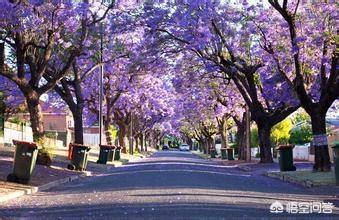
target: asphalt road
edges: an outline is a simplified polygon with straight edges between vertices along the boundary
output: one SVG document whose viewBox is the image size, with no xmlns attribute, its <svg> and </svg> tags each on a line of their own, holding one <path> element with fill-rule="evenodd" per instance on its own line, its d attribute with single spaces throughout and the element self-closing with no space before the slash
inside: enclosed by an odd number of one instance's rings
<svg viewBox="0 0 339 220">
<path fill-rule="evenodd" d="M 283 182 L 260 175 L 242 171 L 236 168 L 222 166 L 210 161 L 201 159 L 188 152 L 168 151 L 155 153 L 152 157 L 131 163 L 121 167 L 113 169 L 109 172 L 92 177 L 85 178 L 42 192 L 10 201 L 0 207 L 0 218 L 47 219 L 159 219 L 229 219 L 237 217 L 292 217 L 309 219 L 313 216 L 316 220 L 322 217 L 332 219 L 339 218 L 338 209 L 334 209 L 334 214 L 320 214 L 316 215 L 304 214 L 270 213 L 269 208 L 273 202 L 278 201 L 284 204 L 288 202 L 297 202 L 322 201 L 335 203 L 338 207 L 337 194 L 324 188 L 308 189 L 295 185 Z"/>
</svg>

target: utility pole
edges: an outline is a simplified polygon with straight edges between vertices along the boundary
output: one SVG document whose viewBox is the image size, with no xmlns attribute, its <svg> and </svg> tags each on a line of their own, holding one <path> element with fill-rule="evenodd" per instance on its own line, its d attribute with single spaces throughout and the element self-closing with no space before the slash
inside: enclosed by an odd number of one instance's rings
<svg viewBox="0 0 339 220">
<path fill-rule="evenodd" d="M 99 145 L 102 145 L 103 133 L 103 91 L 103 81 L 104 73 L 103 54 L 103 24 L 101 21 L 100 28 L 100 59 L 101 65 L 100 65 L 99 84 Z"/>
</svg>

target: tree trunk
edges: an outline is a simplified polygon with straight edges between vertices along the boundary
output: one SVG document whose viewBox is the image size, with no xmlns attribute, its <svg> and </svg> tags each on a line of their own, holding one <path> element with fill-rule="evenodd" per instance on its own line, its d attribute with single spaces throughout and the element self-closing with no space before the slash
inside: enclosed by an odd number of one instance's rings
<svg viewBox="0 0 339 220">
<path fill-rule="evenodd" d="M 221 148 L 226 148 L 228 147 L 227 134 L 227 130 L 225 127 L 221 133 L 220 131 L 221 139 Z"/>
<path fill-rule="evenodd" d="M 204 147 L 203 149 L 203 144 L 201 140 L 198 140 L 198 146 L 199 152 L 203 152 L 204 150 L 203 151 Z"/>
<path fill-rule="evenodd" d="M 135 137 L 135 150 L 136 152 L 140 152 L 139 145 L 139 135 Z"/>
<path fill-rule="evenodd" d="M 130 122 L 128 126 L 128 134 L 129 150 L 129 154 L 132 155 L 133 155 L 133 150 L 134 152 L 133 146 L 134 148 L 133 144 L 134 140 L 133 133 L 133 123 L 134 125 L 133 117 L 132 117 Z"/>
<path fill-rule="evenodd" d="M 55 91 L 68 106 L 72 114 L 74 122 L 74 142 L 77 144 L 83 144 L 83 115 L 84 101 L 82 93 L 81 80 L 75 64 L 76 63 L 73 64 L 74 72 L 73 70 L 74 76 L 74 83 L 70 84 L 64 79 L 61 80 L 59 85 L 57 85 L 54 89 Z M 72 92 L 70 91 L 74 91 L 74 93 Z"/>
<path fill-rule="evenodd" d="M 325 118 L 326 114 L 322 114 L 318 112 L 314 112 L 314 113 L 310 115 L 311 117 L 312 129 L 313 137 L 314 135 L 313 143 L 315 150 L 315 163 L 313 167 L 314 171 L 330 171 L 331 167 L 329 155 L 327 139 L 326 132 L 326 123 Z"/>
<path fill-rule="evenodd" d="M 142 133 L 139 138 L 140 138 L 140 141 L 141 151 L 144 151 L 144 137 L 143 133 Z"/>
<path fill-rule="evenodd" d="M 238 135 L 238 139 L 239 137 L 238 144 L 238 160 L 245 160 L 246 158 L 246 152 L 245 137 L 246 137 L 243 132 L 245 131 L 240 131 L 243 133 L 239 134 Z"/>
<path fill-rule="evenodd" d="M 106 115 L 104 123 L 104 131 L 106 140 L 106 144 L 111 145 L 113 145 L 112 133 L 110 128 L 113 121 L 112 106 L 114 105 L 111 105 L 111 100 L 108 98 L 106 98 Z"/>
<path fill-rule="evenodd" d="M 211 137 L 209 137 L 209 147 L 210 151 L 211 149 L 215 149 L 214 139 Z"/>
<path fill-rule="evenodd" d="M 75 111 L 71 111 L 73 116 L 74 124 L 74 142 L 77 144 L 83 144 L 83 109 L 81 107 L 77 107 Z"/>
<path fill-rule="evenodd" d="M 221 137 L 221 148 L 227 148 L 227 119 L 229 117 L 224 116 L 220 119 L 217 119 L 217 121 L 219 133 Z"/>
<path fill-rule="evenodd" d="M 210 150 L 209 152 L 210 149 L 210 145 L 209 140 L 207 137 L 204 141 L 204 154 L 209 154 Z"/>
<path fill-rule="evenodd" d="M 144 144 L 145 150 L 147 153 L 147 149 L 149 142 L 148 143 L 149 140 L 149 136 L 150 134 L 149 133 L 145 133 L 144 140 Z"/>
<path fill-rule="evenodd" d="M 245 133 L 246 121 L 245 113 L 244 113 L 242 118 L 240 119 L 233 118 L 237 126 L 237 136 L 238 154 L 238 160 L 246 160 L 246 143 L 245 139 L 246 137 Z"/>
<path fill-rule="evenodd" d="M 263 163 L 273 163 L 273 160 L 271 150 L 270 136 L 271 128 L 266 122 L 262 122 L 264 123 L 257 123 L 258 127 L 259 142 L 260 148 L 260 162 Z"/>
<path fill-rule="evenodd" d="M 107 144 L 109 145 L 113 145 L 112 134 L 111 129 L 110 131 L 110 127 L 112 123 L 112 118 L 111 114 L 107 114 L 105 119 L 104 126 L 104 130 L 106 141 Z M 111 112 L 108 110 L 107 108 L 107 112 Z M 108 109 L 108 106 L 107 107 Z"/>
<path fill-rule="evenodd" d="M 33 138 L 34 142 L 37 142 L 43 139 L 44 135 L 44 132 L 42 118 L 42 113 L 41 106 L 39 102 L 39 98 L 38 97 L 36 98 L 26 98 L 27 105 L 30 115 L 30 121 L 33 134 Z"/>
<path fill-rule="evenodd" d="M 123 153 L 127 153 L 125 139 L 127 130 L 125 125 L 121 123 L 118 124 L 119 129 L 118 134 L 119 144 L 121 148 L 121 152 Z"/>
<path fill-rule="evenodd" d="M 193 143 L 191 138 L 187 137 L 186 139 L 187 143 L 189 146 L 190 150 L 194 149 L 193 148 Z"/>
<path fill-rule="evenodd" d="M 108 145 L 113 145 L 112 132 L 111 133 L 110 129 L 106 129 L 105 127 L 105 131 L 106 143 Z"/>
</svg>

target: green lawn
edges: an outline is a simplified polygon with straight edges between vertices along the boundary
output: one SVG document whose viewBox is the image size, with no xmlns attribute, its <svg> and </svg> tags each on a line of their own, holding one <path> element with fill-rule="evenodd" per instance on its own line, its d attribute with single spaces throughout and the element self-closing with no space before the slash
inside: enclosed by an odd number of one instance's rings
<svg viewBox="0 0 339 220">
<path fill-rule="evenodd" d="M 193 151 L 191 152 L 201 158 L 206 159 L 210 158 L 210 155 L 202 153 L 202 152 L 197 151 Z"/>
<path fill-rule="evenodd" d="M 299 170 L 301 171 L 287 172 L 269 172 L 268 174 L 269 176 L 279 178 L 289 182 L 301 183 L 305 183 L 305 185 L 317 186 L 334 185 L 335 185 L 335 177 L 334 170 L 333 170 L 329 172 L 313 172 L 310 170 Z"/>
</svg>

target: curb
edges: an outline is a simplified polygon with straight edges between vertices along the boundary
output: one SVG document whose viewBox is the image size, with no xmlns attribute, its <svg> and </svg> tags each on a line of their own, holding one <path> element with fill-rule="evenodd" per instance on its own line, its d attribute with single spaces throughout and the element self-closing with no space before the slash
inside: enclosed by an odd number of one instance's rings
<svg viewBox="0 0 339 220">
<path fill-rule="evenodd" d="M 243 171 L 249 172 L 252 171 L 252 168 L 248 166 L 244 165 L 242 166 L 237 166 L 237 168 Z"/>
<path fill-rule="evenodd" d="M 7 195 L 1 196 L 0 200 L 0 204 L 2 202 L 8 201 L 25 195 L 30 195 L 36 193 L 40 191 L 48 190 L 49 189 L 60 185 L 66 183 L 71 182 L 80 178 L 81 177 L 91 176 L 91 172 L 87 171 L 84 171 L 83 173 L 76 175 L 53 181 L 40 186 L 32 186 L 26 189 L 20 189 L 20 190 L 9 193 Z"/>
<path fill-rule="evenodd" d="M 0 203 L 16 198 L 24 195 L 31 194 L 30 191 L 31 193 L 31 189 L 29 189 L 25 190 L 15 191 L 7 194 L 3 196 L 1 196 L 0 201 Z"/>
<path fill-rule="evenodd" d="M 278 172 L 266 172 L 264 175 L 269 177 L 282 180 L 282 181 L 291 183 L 303 186 L 307 188 L 311 188 L 315 186 L 313 182 L 309 180 L 297 180 L 292 177 L 288 176 L 285 176 L 285 175 Z"/>
<path fill-rule="evenodd" d="M 192 154 L 202 159 L 211 160 L 212 160 L 209 156 L 207 157 L 204 156 L 204 153 L 203 155 L 198 153 L 196 153 L 193 151 L 191 151 Z"/>
<path fill-rule="evenodd" d="M 112 170 L 110 169 L 118 167 L 128 164 L 130 160 L 124 160 L 122 161 L 118 161 L 122 164 L 113 164 L 113 166 L 107 169 L 107 171 Z"/>
<path fill-rule="evenodd" d="M 87 169 L 91 167 L 95 168 L 104 169 L 107 171 L 108 171 L 114 168 L 115 166 L 116 168 L 116 164 L 110 163 L 103 164 L 99 164 L 93 161 L 89 161 L 88 166 L 87 164 Z"/>
</svg>

